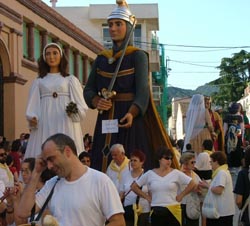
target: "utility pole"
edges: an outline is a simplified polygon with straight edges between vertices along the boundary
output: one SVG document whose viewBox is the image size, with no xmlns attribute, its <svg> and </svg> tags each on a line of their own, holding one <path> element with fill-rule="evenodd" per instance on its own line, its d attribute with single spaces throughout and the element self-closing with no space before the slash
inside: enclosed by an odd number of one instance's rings
<svg viewBox="0 0 250 226">
<path fill-rule="evenodd" d="M 160 44 L 160 48 L 161 52 L 160 56 L 161 78 L 162 96 L 161 97 L 161 107 L 160 105 L 161 117 L 165 128 L 167 131 L 168 123 L 167 111 L 168 95 L 168 88 L 167 84 L 168 84 L 167 80 L 168 76 L 167 71 L 167 62 L 165 59 L 165 52 L 163 44 Z"/>
<path fill-rule="evenodd" d="M 157 72 L 153 72 L 152 74 L 155 81 L 155 84 L 159 86 L 160 87 L 159 104 L 156 105 L 157 110 L 163 123 L 165 129 L 168 130 L 167 104 L 168 102 L 168 84 L 167 77 L 168 79 L 168 74 L 167 74 L 169 69 L 167 69 L 167 60 L 165 60 L 165 56 L 164 45 L 162 44 L 158 44 L 159 46 L 159 50 L 160 66 L 160 70 Z"/>
</svg>

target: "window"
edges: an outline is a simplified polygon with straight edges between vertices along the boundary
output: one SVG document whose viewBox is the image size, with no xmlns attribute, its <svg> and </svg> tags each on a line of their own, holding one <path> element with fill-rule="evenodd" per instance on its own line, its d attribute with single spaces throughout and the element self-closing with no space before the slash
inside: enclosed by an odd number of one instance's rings
<svg viewBox="0 0 250 226">
<path fill-rule="evenodd" d="M 107 49 L 111 49 L 112 47 L 112 40 L 109 34 L 109 29 L 107 24 L 104 24 L 103 27 L 103 46 Z"/>
<path fill-rule="evenodd" d="M 40 58 L 41 52 L 41 39 L 40 32 L 36 27 L 34 30 L 34 54 L 35 60 L 38 60 L 39 56 Z"/>
<path fill-rule="evenodd" d="M 142 43 L 141 36 L 141 25 L 139 24 L 137 25 L 136 25 L 134 33 L 134 45 L 139 48 L 142 48 L 142 44 L 141 41 Z"/>
<path fill-rule="evenodd" d="M 70 74 L 74 74 L 74 57 L 73 52 L 70 48 L 69 53 L 69 72 Z"/>
<path fill-rule="evenodd" d="M 79 57 L 79 79 L 81 84 L 83 84 L 83 72 L 84 74 L 83 69 L 83 58 L 80 54 Z"/>
<path fill-rule="evenodd" d="M 26 22 L 23 22 L 23 56 L 24 58 L 28 58 L 28 31 Z"/>
</svg>

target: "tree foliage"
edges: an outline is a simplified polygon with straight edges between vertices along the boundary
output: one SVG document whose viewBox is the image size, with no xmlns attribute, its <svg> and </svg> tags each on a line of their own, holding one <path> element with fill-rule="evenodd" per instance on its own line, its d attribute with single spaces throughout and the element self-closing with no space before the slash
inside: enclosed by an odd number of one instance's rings
<svg viewBox="0 0 250 226">
<path fill-rule="evenodd" d="M 239 53 L 235 53 L 231 58 L 222 58 L 220 66 L 218 67 L 220 70 L 220 78 L 218 84 L 219 88 L 220 88 L 218 92 L 213 94 L 213 101 L 218 105 L 224 106 L 226 102 L 227 103 L 238 101 L 242 96 L 247 85 L 250 80 L 250 53 L 242 49 Z"/>
</svg>

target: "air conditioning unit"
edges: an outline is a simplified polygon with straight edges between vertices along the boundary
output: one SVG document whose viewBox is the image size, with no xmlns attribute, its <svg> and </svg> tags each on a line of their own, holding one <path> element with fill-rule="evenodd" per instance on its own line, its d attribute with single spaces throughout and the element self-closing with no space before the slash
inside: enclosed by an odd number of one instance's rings
<svg viewBox="0 0 250 226">
<path fill-rule="evenodd" d="M 107 49 L 111 49 L 113 45 L 112 41 L 103 40 L 105 41 L 103 41 L 103 46 Z"/>
<path fill-rule="evenodd" d="M 161 104 L 161 94 L 162 96 L 161 86 L 157 86 L 153 85 L 152 88 L 153 95 L 153 99 L 156 103 Z"/>
<path fill-rule="evenodd" d="M 160 61 L 159 50 L 149 50 L 151 51 L 147 51 L 149 52 L 150 68 L 151 72 L 159 72 L 160 70 Z"/>
</svg>

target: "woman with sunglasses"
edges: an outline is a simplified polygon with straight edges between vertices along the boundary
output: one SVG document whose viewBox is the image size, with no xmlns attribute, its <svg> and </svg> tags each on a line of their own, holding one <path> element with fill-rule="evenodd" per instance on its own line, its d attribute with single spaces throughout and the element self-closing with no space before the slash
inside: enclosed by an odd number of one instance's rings
<svg viewBox="0 0 250 226">
<path fill-rule="evenodd" d="M 150 218 L 152 226 L 182 226 L 181 217 L 181 208 L 180 204 L 184 196 L 185 196 L 191 192 L 195 186 L 194 180 L 179 170 L 173 168 L 173 154 L 171 150 L 166 147 L 160 147 L 156 153 L 159 165 L 159 167 L 148 171 L 143 175 L 135 182 L 131 185 L 132 191 L 133 191 L 140 196 L 148 200 L 151 204 L 151 209 Z M 149 190 L 150 195 L 149 195 L 140 190 L 140 186 L 147 185 Z"/>
<path fill-rule="evenodd" d="M 194 153 L 186 152 L 187 153 L 183 153 L 180 159 L 181 169 L 181 171 L 194 180 L 195 184 L 194 190 L 191 192 L 195 193 L 194 195 L 199 198 L 197 195 L 201 193 L 200 192 L 198 189 L 199 180 L 200 181 L 201 181 L 200 177 L 194 172 L 195 159 L 195 155 Z M 187 212 L 186 210 L 188 198 L 192 198 L 190 193 L 183 198 L 181 206 L 182 208 L 182 226 L 199 226 L 199 217 L 196 218 L 198 219 L 191 219 L 187 216 Z M 199 203 L 196 209 L 200 209 L 200 201 Z"/>
</svg>

